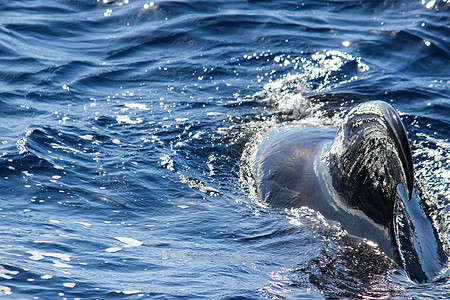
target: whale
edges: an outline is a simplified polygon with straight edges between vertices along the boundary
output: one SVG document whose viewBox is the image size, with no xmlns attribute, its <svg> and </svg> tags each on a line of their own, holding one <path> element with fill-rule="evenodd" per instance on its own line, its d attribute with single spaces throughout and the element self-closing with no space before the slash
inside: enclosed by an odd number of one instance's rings
<svg viewBox="0 0 450 300">
<path fill-rule="evenodd" d="M 418 283 L 430 281 L 436 278 L 447 262 L 447 257 L 437 231 L 433 225 L 418 191 L 418 186 L 415 182 L 413 161 L 407 134 L 399 116 L 392 106 L 382 101 L 367 101 L 353 107 L 344 118 L 339 127 L 323 126 L 285 125 L 265 133 L 257 146 L 251 168 L 255 182 L 257 195 L 260 200 L 272 207 L 289 208 L 307 207 L 318 212 L 327 219 L 339 222 L 349 235 L 365 239 L 377 244 L 379 248 L 398 265 L 404 269 L 407 277 Z"/>
</svg>

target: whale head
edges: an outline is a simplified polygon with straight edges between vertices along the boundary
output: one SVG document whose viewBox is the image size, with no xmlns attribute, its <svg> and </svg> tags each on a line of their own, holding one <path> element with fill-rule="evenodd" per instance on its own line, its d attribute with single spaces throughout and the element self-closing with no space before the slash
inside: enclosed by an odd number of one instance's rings
<svg viewBox="0 0 450 300">
<path fill-rule="evenodd" d="M 381 101 L 370 101 L 354 107 L 348 114 L 339 128 L 336 136 L 326 155 L 326 159 L 328 164 L 334 188 L 340 197 L 349 205 L 362 211 L 374 222 L 389 228 L 392 226 L 394 206 L 398 186 L 400 183 L 404 187 L 407 198 L 411 199 L 414 179 L 412 157 L 406 132 L 398 115 L 390 105 Z"/>
</svg>

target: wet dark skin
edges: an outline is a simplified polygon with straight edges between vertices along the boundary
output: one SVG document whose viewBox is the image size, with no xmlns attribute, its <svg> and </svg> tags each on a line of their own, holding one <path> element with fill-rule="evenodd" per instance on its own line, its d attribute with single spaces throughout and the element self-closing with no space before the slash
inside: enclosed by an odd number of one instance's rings
<svg viewBox="0 0 450 300">
<path fill-rule="evenodd" d="M 306 206 L 319 212 L 328 219 L 340 222 L 349 234 L 375 242 L 381 250 L 406 271 L 407 275 L 414 281 L 423 282 L 431 280 L 435 277 L 447 260 L 436 232 L 418 204 L 419 199 L 414 191 L 414 178 L 412 157 L 406 132 L 398 115 L 389 104 L 379 101 L 369 101 L 354 107 L 348 114 L 339 128 L 329 127 L 317 127 L 289 126 L 267 133 L 263 141 L 259 146 L 253 168 L 258 195 L 265 202 L 275 207 L 290 208 Z"/>
</svg>

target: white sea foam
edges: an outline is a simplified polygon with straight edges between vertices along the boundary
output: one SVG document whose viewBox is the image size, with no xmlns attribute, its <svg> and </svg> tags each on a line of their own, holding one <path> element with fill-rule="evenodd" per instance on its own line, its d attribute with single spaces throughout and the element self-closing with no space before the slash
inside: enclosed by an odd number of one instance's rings
<svg viewBox="0 0 450 300">
<path fill-rule="evenodd" d="M 53 262 L 53 266 L 57 268 L 61 268 L 66 269 L 73 268 L 73 266 L 71 265 L 66 264 L 59 261 L 54 260 Z"/>
<path fill-rule="evenodd" d="M 147 106 L 145 105 L 147 104 L 139 103 L 127 103 L 126 101 L 125 105 L 127 108 L 134 109 L 144 110 L 148 110 Z"/>
<path fill-rule="evenodd" d="M 12 294 L 11 290 L 12 289 L 6 286 L 0 285 L 0 295 L 10 295 Z"/>
<path fill-rule="evenodd" d="M 124 123 L 132 125 L 141 124 L 143 122 L 142 118 L 136 118 L 136 120 L 132 120 L 129 115 L 118 115 L 116 118 L 117 122 L 120 124 Z"/>
<path fill-rule="evenodd" d="M 70 288 L 74 288 L 76 284 L 77 283 L 70 282 L 65 283 L 61 284 L 65 287 Z"/>
<path fill-rule="evenodd" d="M 111 247 L 106 249 L 105 248 L 105 252 L 112 253 L 114 253 L 122 250 L 122 247 Z"/>
<path fill-rule="evenodd" d="M 115 237 L 115 239 L 116 239 L 125 244 L 126 244 L 125 247 L 137 247 L 142 245 L 144 243 L 140 241 L 132 238 L 126 237 Z"/>
<path fill-rule="evenodd" d="M 28 251 L 26 252 L 32 255 L 29 258 L 32 260 L 41 260 L 45 258 L 46 257 L 50 257 L 57 258 L 64 261 L 70 261 L 71 255 L 59 253 L 46 252 L 42 252 L 33 250 L 34 251 Z"/>
</svg>

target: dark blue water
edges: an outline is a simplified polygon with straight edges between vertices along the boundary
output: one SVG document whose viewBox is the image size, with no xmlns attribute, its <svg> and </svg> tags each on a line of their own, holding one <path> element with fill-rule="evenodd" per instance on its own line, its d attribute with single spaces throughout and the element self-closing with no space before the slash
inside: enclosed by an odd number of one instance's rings
<svg viewBox="0 0 450 300">
<path fill-rule="evenodd" d="M 278 211 L 255 200 L 247 167 L 261 132 L 293 122 L 325 126 L 338 124 L 349 107 L 364 100 L 387 100 L 400 113 L 411 142 L 417 181 L 424 187 L 425 201 L 433 207 L 431 216 L 448 251 L 450 233 L 450 52 L 449 35 L 450 5 L 447 0 L 383 1 L 240 1 L 32 0 L 0 2 L 0 289 L 3 297 L 11 299 L 208 298 L 218 299 L 295 298 L 446 298 L 450 296 L 450 274 L 446 269 L 433 283 L 415 284 L 373 244 L 347 236 L 339 225 L 323 219 L 318 213 L 305 209 Z"/>
</svg>

